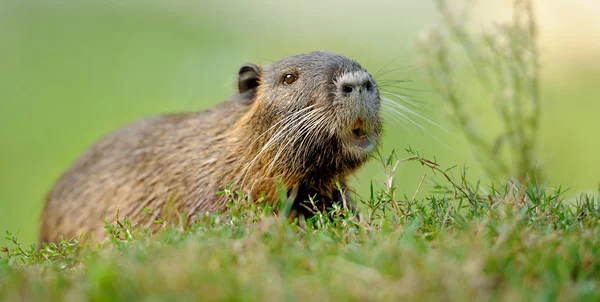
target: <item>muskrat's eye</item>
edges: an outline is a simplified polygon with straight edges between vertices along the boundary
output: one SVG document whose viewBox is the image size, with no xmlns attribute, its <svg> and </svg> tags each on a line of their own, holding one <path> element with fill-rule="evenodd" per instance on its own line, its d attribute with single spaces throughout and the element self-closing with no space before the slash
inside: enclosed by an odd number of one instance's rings
<svg viewBox="0 0 600 302">
<path fill-rule="evenodd" d="M 283 79 L 284 84 L 289 85 L 293 83 L 297 80 L 297 77 L 292 74 L 286 74 L 284 77 L 284 81 Z"/>
</svg>

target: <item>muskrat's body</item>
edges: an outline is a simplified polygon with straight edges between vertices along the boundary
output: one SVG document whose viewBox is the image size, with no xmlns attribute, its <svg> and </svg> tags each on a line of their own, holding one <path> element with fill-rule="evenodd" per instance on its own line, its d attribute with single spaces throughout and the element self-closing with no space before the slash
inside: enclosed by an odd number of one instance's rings
<svg viewBox="0 0 600 302">
<path fill-rule="evenodd" d="M 379 117 L 379 93 L 372 77 L 355 62 L 340 55 L 323 52 L 313 53 L 286 58 L 263 68 L 252 65 L 244 65 L 239 72 L 239 93 L 214 108 L 200 112 L 164 115 L 143 119 L 120 129 L 103 138 L 82 155 L 58 181 L 49 194 L 42 216 L 41 242 L 49 242 L 77 236 L 82 232 L 97 242 L 107 236 L 101 219 L 114 217 L 118 208 L 120 217 L 128 216 L 134 223 L 151 225 L 151 221 L 143 219 L 145 207 L 160 210 L 169 202 L 180 215 L 188 219 L 200 212 L 226 209 L 227 196 L 215 194 L 228 185 L 233 185 L 254 196 L 264 192 L 267 200 L 275 201 L 277 197 L 276 179 L 281 181 L 295 201 L 295 212 L 309 214 L 299 203 L 315 195 L 321 210 L 342 199 L 336 181 L 344 186 L 347 177 L 368 159 L 364 149 L 370 150 L 377 141 L 381 128 Z"/>
</svg>

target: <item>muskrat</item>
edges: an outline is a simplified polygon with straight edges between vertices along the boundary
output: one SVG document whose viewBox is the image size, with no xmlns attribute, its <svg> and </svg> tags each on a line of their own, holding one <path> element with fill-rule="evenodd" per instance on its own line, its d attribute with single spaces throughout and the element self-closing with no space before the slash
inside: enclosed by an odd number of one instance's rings
<svg viewBox="0 0 600 302">
<path fill-rule="evenodd" d="M 199 212 L 227 210 L 228 197 L 217 193 L 230 184 L 253 197 L 263 195 L 263 200 L 275 202 L 278 198 L 278 184 L 287 190 L 293 201 L 292 211 L 298 215 L 310 216 L 311 211 L 302 203 L 312 197 L 318 209 L 324 211 L 335 203 L 344 201 L 352 205 L 346 189 L 347 178 L 368 160 L 368 152 L 378 145 L 381 132 L 379 89 L 372 76 L 355 61 L 339 54 L 319 51 L 287 57 L 263 67 L 252 64 L 243 65 L 238 72 L 238 93 L 215 107 L 201 112 L 168 114 L 145 118 L 112 132 L 91 146 L 59 179 L 47 196 L 42 216 L 41 242 L 57 242 L 61 237 L 72 238 L 82 234 L 98 242 L 108 237 L 102 219 L 114 217 L 117 211 L 135 223 L 140 223 L 144 216 L 144 208 L 161 209 L 170 201 L 173 208 L 188 221 Z"/>
</svg>

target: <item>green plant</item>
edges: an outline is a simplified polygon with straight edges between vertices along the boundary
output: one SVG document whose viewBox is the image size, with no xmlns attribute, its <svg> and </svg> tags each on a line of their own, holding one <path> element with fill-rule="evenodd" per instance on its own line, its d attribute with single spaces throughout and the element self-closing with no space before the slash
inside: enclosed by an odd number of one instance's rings
<svg viewBox="0 0 600 302">
<path fill-rule="evenodd" d="M 185 226 L 148 212 L 161 227 L 154 233 L 146 226 L 135 226 L 124 216 L 106 222 L 106 230 L 112 235 L 106 243 L 94 246 L 74 240 L 48 245 L 39 250 L 33 245 L 28 249 L 23 248 L 15 234 L 6 233 L 10 246 L 4 247 L 0 256 L 0 300 L 81 300 L 106 301 L 130 299 L 137 300 L 240 300 L 253 301 L 276 300 L 373 300 L 380 301 L 449 299 L 458 300 L 592 300 L 600 297 L 600 284 L 596 277 L 600 272 L 600 256 L 594 252 L 600 248 L 600 205 L 596 196 L 582 195 L 573 203 L 564 202 L 563 189 L 515 182 L 489 187 L 469 182 L 465 169 L 448 168 L 409 149 L 407 157 L 398 158 L 395 152 L 385 157 L 378 150 L 372 155 L 386 173 L 382 183 L 374 182 L 370 195 L 358 198 L 362 219 L 358 220 L 341 205 L 306 220 L 289 221 L 270 205 L 249 202 L 247 195 L 226 189 L 221 193 L 231 197 L 227 213 L 200 213 L 193 224 Z M 418 163 L 433 174 L 434 190 L 425 199 L 397 194 L 394 171 L 397 166 Z M 279 211 L 286 208 L 282 202 Z"/>
<path fill-rule="evenodd" d="M 528 0 L 514 0 L 512 21 L 495 25 L 490 29 L 475 31 L 470 16 L 473 11 L 474 1 L 464 1 L 463 8 L 455 12 L 446 0 L 435 0 L 436 5 L 441 16 L 441 24 L 423 34 L 423 38 L 417 44 L 417 49 L 421 56 L 421 61 L 434 88 L 450 108 L 452 117 L 465 135 L 481 165 L 492 179 L 503 180 L 514 178 L 521 182 L 536 181 L 540 173 L 536 156 L 537 134 L 541 111 L 541 103 L 539 89 L 540 73 L 539 52 L 537 42 L 537 26 L 532 2 Z M 492 123 L 485 123 L 490 115 L 475 112 L 474 104 L 481 108 L 481 102 L 488 102 L 496 114 L 500 127 L 495 130 Z"/>
</svg>

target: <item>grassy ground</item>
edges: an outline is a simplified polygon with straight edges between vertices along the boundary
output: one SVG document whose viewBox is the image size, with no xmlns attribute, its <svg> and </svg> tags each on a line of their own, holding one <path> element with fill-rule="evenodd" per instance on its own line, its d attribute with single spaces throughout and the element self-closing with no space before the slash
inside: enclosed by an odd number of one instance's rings
<svg viewBox="0 0 600 302">
<path fill-rule="evenodd" d="M 275 215 L 270 207 L 249 206 L 243 196 L 233 193 L 230 211 L 222 216 L 215 213 L 201 215 L 198 223 L 188 227 L 165 223 L 163 218 L 157 216 L 156 223 L 164 224 L 164 229 L 155 235 L 138 229 L 124 218 L 106 222 L 107 231 L 112 234 L 110 241 L 98 246 L 81 245 L 75 240 L 35 251 L 33 247 L 20 246 L 16 235 L 6 234 L 13 245 L 4 248 L 0 261 L 0 301 L 30 300 L 109 301 L 130 299 L 151 301 L 164 300 L 325 301 L 329 300 L 382 301 L 472 300 L 479 301 L 588 301 L 600 299 L 600 284 L 596 276 L 600 273 L 600 209 L 597 198 L 582 195 L 575 203 L 564 202 L 560 188 L 510 183 L 498 187 L 469 183 L 463 170 L 449 170 L 415 154 L 410 155 L 398 161 L 395 156 L 375 158 L 390 173 L 385 185 L 361 199 L 361 220 L 342 218 L 343 208 L 333 209 L 331 215 L 317 216 L 310 220 L 290 222 Z M 423 200 L 416 200 L 411 196 L 396 196 L 393 175 L 394 167 L 412 162 L 422 163 L 424 169 L 435 171 L 439 182 L 436 190 Z M 282 204 L 280 210 L 285 212 L 286 205 Z"/>
</svg>

